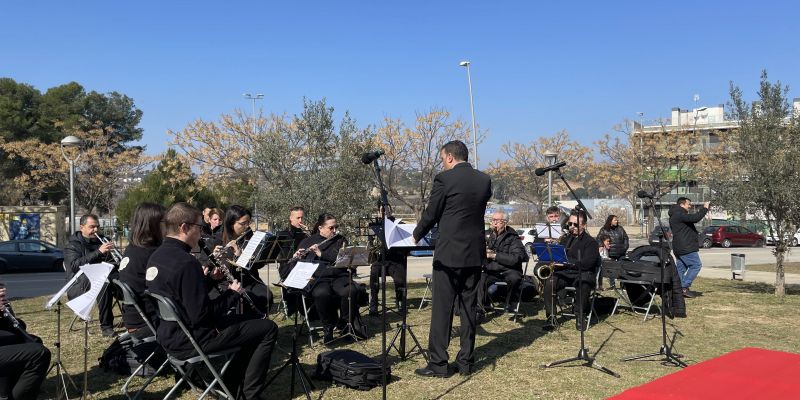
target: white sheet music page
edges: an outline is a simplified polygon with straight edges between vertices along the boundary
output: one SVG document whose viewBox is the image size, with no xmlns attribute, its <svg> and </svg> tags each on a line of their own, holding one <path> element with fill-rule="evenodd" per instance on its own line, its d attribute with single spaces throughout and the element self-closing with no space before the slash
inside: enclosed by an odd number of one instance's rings
<svg viewBox="0 0 800 400">
<path fill-rule="evenodd" d="M 318 263 L 304 262 L 298 262 L 292 270 L 289 275 L 283 283 L 285 286 L 298 289 L 302 289 L 307 286 L 313 275 L 319 265 Z"/>
<path fill-rule="evenodd" d="M 54 295 L 48 301 L 45 305 L 45 309 L 51 309 L 67 291 L 84 272 L 80 270 L 74 274 L 72 278 Z"/>
<path fill-rule="evenodd" d="M 90 280 L 90 289 L 85 293 L 67 302 L 66 305 L 72 309 L 80 318 L 86 321 L 91 320 L 91 311 L 108 277 L 114 266 L 106 262 L 95 264 L 88 264 L 80 267 L 85 276 Z"/>
<path fill-rule="evenodd" d="M 398 247 L 409 247 L 428 246 L 429 244 L 425 238 L 421 239 L 418 244 L 414 244 L 413 232 L 417 225 L 418 224 L 403 224 L 401 218 L 394 221 L 387 218 L 384 221 L 384 231 L 386 235 L 387 248 Z"/>
<path fill-rule="evenodd" d="M 259 245 L 263 241 L 266 236 L 266 232 L 260 231 L 255 231 L 240 255 L 236 261 L 236 265 L 243 268 L 247 268 L 248 264 Z"/>
<path fill-rule="evenodd" d="M 537 237 L 542 238 L 548 238 L 557 239 L 561 237 L 562 233 L 561 226 L 557 224 L 537 223 L 535 226 L 537 233 Z"/>
</svg>

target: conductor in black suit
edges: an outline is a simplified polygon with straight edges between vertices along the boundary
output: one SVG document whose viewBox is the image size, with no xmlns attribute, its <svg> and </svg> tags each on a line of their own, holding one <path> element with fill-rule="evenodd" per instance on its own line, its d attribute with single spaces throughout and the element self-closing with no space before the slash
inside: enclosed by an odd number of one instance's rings
<svg viewBox="0 0 800 400">
<path fill-rule="evenodd" d="M 444 171 L 436 175 L 428 204 L 413 234 L 414 240 L 418 242 L 438 223 L 439 235 L 433 261 L 433 300 L 431 324 L 429 339 L 429 365 L 414 372 L 419 376 L 449 377 L 447 349 L 449 345 L 454 306 L 458 301 L 460 313 L 460 350 L 456 358 L 459 372 L 463 375 L 471 374 L 474 361 L 473 353 L 476 333 L 477 289 L 481 274 L 481 266 L 486 263 L 484 228 L 484 215 L 487 203 L 491 196 L 491 180 L 489 176 L 473 168 L 468 162 L 468 149 L 464 143 L 456 140 L 446 143 L 440 151 Z"/>
</svg>

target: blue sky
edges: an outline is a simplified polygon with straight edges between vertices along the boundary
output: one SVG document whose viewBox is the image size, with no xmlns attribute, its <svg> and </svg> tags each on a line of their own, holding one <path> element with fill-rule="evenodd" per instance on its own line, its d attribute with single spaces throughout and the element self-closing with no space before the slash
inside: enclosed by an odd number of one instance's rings
<svg viewBox="0 0 800 400">
<path fill-rule="evenodd" d="M 0 30 L 0 74 L 42 89 L 75 80 L 89 90 L 122 92 L 132 97 L 143 112 L 144 143 L 152 155 L 166 149 L 167 129 L 178 130 L 196 118 L 213 119 L 238 107 L 249 112 L 251 104 L 241 96 L 243 92 L 264 93 L 266 98 L 257 104 L 266 112 L 295 113 L 302 109 L 302 98 L 326 98 L 339 117 L 347 109 L 360 125 L 379 124 L 386 115 L 412 122 L 415 112 L 442 106 L 466 121 L 470 119 L 466 72 L 457 62 L 470 59 L 477 122 L 491 134 L 479 150 L 482 161 L 501 157 L 499 146 L 510 141 L 525 142 L 563 130 L 588 145 L 625 118 L 638 118 L 635 112 L 644 111 L 646 119 L 668 117 L 671 107 L 693 108 L 692 95 L 700 94 L 699 107 L 726 103 L 729 81 L 735 81 L 752 101 L 761 69 L 767 69 L 771 78 L 792 86 L 790 97 L 800 97 L 800 57 L 797 29 L 800 6 L 795 2 L 674 1 L 661 4 L 642 1 L 592 2 L 530 2 L 448 1 L 208 2 L 198 1 L 80 2 L 5 2 Z"/>
</svg>

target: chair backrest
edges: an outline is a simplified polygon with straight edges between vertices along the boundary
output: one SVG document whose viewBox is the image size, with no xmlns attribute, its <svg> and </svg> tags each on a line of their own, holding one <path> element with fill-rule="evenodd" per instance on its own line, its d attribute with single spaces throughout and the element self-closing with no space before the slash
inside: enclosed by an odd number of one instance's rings
<svg viewBox="0 0 800 400">
<path fill-rule="evenodd" d="M 141 299 L 128 284 L 118 279 L 112 279 L 112 283 L 117 286 L 122 294 L 122 299 L 120 299 L 121 304 L 134 307 L 153 335 L 156 335 L 156 330 L 152 322 L 141 307 L 140 304 Z"/>
</svg>

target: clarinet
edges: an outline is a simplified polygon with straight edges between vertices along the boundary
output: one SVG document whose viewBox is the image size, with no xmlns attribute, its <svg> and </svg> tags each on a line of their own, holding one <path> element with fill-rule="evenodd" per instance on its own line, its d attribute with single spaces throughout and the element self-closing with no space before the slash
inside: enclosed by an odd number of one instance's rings
<svg viewBox="0 0 800 400">
<path fill-rule="evenodd" d="M 10 303 L 5 303 L 3 310 L 3 317 L 8 320 L 14 330 L 21 336 L 22 336 L 26 343 L 42 343 L 39 339 L 30 334 L 23 329 L 18 319 L 16 318 Z"/>
<path fill-rule="evenodd" d="M 208 257 L 214 269 L 219 269 L 223 274 L 228 282 L 231 283 L 236 279 L 232 275 L 228 267 L 224 266 L 213 254 L 213 253 L 209 248 L 206 242 L 203 238 L 200 238 L 198 243 L 201 249 Z M 255 304 L 247 292 L 244 290 L 240 293 L 242 297 L 254 311 L 261 315 L 260 319 L 266 318 L 267 314 L 262 312 Z"/>
</svg>

